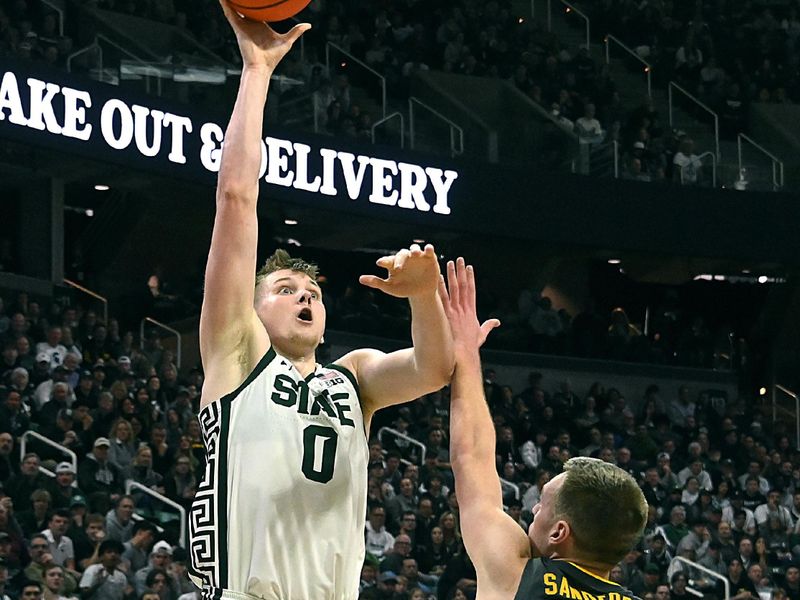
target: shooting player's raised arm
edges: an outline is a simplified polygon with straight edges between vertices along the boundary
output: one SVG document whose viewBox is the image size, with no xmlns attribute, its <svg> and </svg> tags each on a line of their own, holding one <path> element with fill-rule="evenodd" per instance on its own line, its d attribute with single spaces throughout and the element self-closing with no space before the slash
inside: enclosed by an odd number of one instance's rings
<svg viewBox="0 0 800 600">
<path fill-rule="evenodd" d="M 225 136 L 216 195 L 216 213 L 205 277 L 205 291 L 200 320 L 200 347 L 207 385 L 204 389 L 203 400 L 204 405 L 231 391 L 240 383 L 270 345 L 267 335 L 254 310 L 254 298 L 258 228 L 256 208 L 258 196 L 258 177 L 261 160 L 261 142 L 264 110 L 270 79 L 276 66 L 292 45 L 310 26 L 298 25 L 286 34 L 277 34 L 268 25 L 241 18 L 222 0 L 222 8 L 236 35 L 243 61 L 241 80 L 236 102 Z"/>
</svg>

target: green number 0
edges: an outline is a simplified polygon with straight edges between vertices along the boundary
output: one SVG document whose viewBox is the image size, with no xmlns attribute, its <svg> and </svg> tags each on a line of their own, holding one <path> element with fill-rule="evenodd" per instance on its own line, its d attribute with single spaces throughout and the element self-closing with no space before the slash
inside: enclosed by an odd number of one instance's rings
<svg viewBox="0 0 800 600">
<path fill-rule="evenodd" d="M 303 437 L 304 453 L 303 452 L 302 471 L 307 479 L 320 483 L 328 483 L 333 476 L 335 456 L 338 442 L 338 434 L 333 428 L 325 426 L 310 425 L 304 429 Z M 322 458 L 319 470 L 315 469 L 316 446 L 318 438 L 322 438 Z"/>
</svg>

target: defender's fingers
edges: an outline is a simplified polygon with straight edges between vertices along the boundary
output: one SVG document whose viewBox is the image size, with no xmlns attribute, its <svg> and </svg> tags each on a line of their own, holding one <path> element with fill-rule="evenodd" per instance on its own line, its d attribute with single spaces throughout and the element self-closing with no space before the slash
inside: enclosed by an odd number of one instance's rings
<svg viewBox="0 0 800 600">
<path fill-rule="evenodd" d="M 466 271 L 466 265 L 463 257 L 458 257 L 456 263 L 456 275 L 458 280 L 460 295 L 460 300 L 465 303 L 468 299 L 468 295 Z"/>
<path fill-rule="evenodd" d="M 413 244 L 409 247 L 409 252 L 410 252 L 412 256 L 419 256 L 422 254 L 422 250 L 420 246 L 417 243 Z"/>
<path fill-rule="evenodd" d="M 501 325 L 500 321 L 497 319 L 489 319 L 483 323 L 480 327 L 481 337 L 481 345 L 485 342 L 490 332 L 495 328 Z"/>
<path fill-rule="evenodd" d="M 447 288 L 445 282 L 444 277 L 440 274 L 438 281 L 438 293 L 442 301 L 444 308 L 446 314 L 449 314 L 450 309 L 449 307 L 450 303 L 450 299 Z"/>
<path fill-rule="evenodd" d="M 459 305 L 460 292 L 459 285 L 456 274 L 456 267 L 454 261 L 448 261 L 447 265 L 448 287 L 451 303 L 454 307 Z"/>
<path fill-rule="evenodd" d="M 468 305 L 467 307 L 471 312 L 476 312 L 476 292 L 474 270 L 473 265 L 466 265 L 466 297 L 465 299 Z"/>
<path fill-rule="evenodd" d="M 434 246 L 431 244 L 426 244 L 424 248 L 424 255 L 436 258 L 434 257 L 436 256 Z"/>
</svg>

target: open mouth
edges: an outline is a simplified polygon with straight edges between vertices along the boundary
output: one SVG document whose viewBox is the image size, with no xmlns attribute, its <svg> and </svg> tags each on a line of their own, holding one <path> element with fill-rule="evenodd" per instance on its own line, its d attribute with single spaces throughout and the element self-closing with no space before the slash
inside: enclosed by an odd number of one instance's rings
<svg viewBox="0 0 800 600">
<path fill-rule="evenodd" d="M 305 322 L 312 322 L 313 318 L 312 313 L 310 308 L 303 308 L 299 313 L 297 318 Z"/>
</svg>

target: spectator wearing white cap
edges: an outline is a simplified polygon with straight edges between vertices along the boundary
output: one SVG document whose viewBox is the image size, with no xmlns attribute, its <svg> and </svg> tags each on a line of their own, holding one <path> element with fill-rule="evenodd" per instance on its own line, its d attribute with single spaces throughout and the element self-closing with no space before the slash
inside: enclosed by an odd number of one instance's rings
<svg viewBox="0 0 800 600">
<path fill-rule="evenodd" d="M 148 565 L 136 571 L 133 578 L 135 588 L 137 597 L 144 593 L 147 588 L 146 580 L 148 576 L 153 569 L 162 569 L 169 572 L 173 551 L 172 546 L 167 542 L 162 540 L 154 544 L 150 554 L 150 559 Z M 176 589 L 176 583 L 171 576 L 167 582 L 170 589 Z"/>
<path fill-rule="evenodd" d="M 110 462 L 108 457 L 110 442 L 106 437 L 98 437 L 94 443 L 93 452 L 87 455 L 85 460 L 80 463 L 78 471 L 78 480 L 80 488 L 90 497 L 90 505 L 93 510 L 99 512 L 106 512 L 109 500 L 113 502 L 119 499 L 122 492 L 123 480 L 122 475 L 117 467 Z"/>
<path fill-rule="evenodd" d="M 76 495 L 83 495 L 83 493 L 76 484 L 77 471 L 71 462 L 63 461 L 57 464 L 55 471 L 56 476 L 49 485 L 48 490 L 52 497 L 52 504 L 54 508 L 70 508 L 72 500 Z"/>
</svg>

